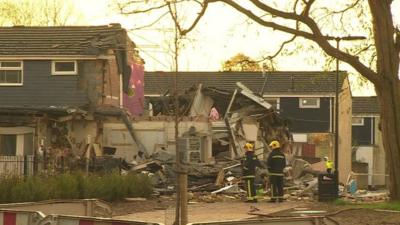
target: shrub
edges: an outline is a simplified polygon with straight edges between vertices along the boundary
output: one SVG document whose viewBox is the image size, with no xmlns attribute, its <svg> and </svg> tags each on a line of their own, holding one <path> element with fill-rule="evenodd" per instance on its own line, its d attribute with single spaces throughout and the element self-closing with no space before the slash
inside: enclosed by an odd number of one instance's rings
<svg viewBox="0 0 400 225">
<path fill-rule="evenodd" d="M 152 186 L 149 178 L 144 175 L 130 174 L 123 176 L 116 173 L 110 173 L 102 175 L 92 174 L 87 176 L 79 172 L 52 176 L 42 175 L 27 177 L 4 176 L 0 178 L 0 203 L 22 202 L 31 201 L 37 201 L 51 199 L 67 199 L 90 198 L 97 198 L 109 201 L 116 201 L 128 197 L 148 197 L 152 192 Z"/>
</svg>

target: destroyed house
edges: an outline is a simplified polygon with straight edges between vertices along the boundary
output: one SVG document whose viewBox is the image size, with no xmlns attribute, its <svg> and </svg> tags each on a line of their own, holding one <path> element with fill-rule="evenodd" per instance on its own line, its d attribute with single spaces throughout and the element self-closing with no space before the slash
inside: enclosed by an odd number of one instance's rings
<svg viewBox="0 0 400 225">
<path fill-rule="evenodd" d="M 357 176 L 360 186 L 382 186 L 386 184 L 385 171 L 386 164 L 385 161 L 385 155 L 380 128 L 380 109 L 378 100 L 376 96 L 358 96 L 352 98 L 352 137 L 353 159 L 353 171 L 362 174 L 362 175 Z M 359 170 L 362 163 L 367 163 L 368 165 L 364 172 Z"/>
<path fill-rule="evenodd" d="M 189 89 L 195 85 L 201 83 L 206 87 L 212 87 L 228 91 L 233 91 L 236 86 L 236 82 L 241 82 L 256 93 L 261 93 L 265 100 L 272 104 L 282 116 L 290 120 L 290 127 L 292 132 L 297 133 L 331 132 L 332 128 L 335 91 L 335 72 L 269 72 L 264 75 L 260 72 L 179 72 L 178 77 L 178 90 L 185 90 Z M 145 72 L 145 96 L 149 97 L 160 96 L 167 92 L 173 93 L 173 72 Z M 340 88 L 342 85 L 345 73 L 341 72 Z"/>
<path fill-rule="evenodd" d="M 111 116 L 128 111 L 132 114 L 141 114 L 143 100 L 140 93 L 143 88 L 143 62 L 135 50 L 135 45 L 126 32 L 118 23 L 100 26 L 29 27 L 25 26 L 0 27 L 0 156 L 14 156 L 33 155 L 47 151 L 55 155 L 59 152 L 71 151 L 77 154 L 82 151 L 90 141 L 101 147 L 101 140 L 102 124 L 105 116 Z M 97 118 L 102 115 L 103 121 Z"/>
<path fill-rule="evenodd" d="M 287 120 L 290 131 L 293 135 L 295 146 L 298 150 L 300 155 L 318 158 L 328 154 L 329 155 L 333 145 L 332 133 L 334 132 L 334 116 L 336 72 L 291 71 L 289 72 L 278 71 L 276 72 L 266 72 L 263 76 L 263 72 L 179 72 L 177 81 L 178 91 L 187 90 L 200 83 L 205 87 L 212 87 L 222 90 L 233 92 L 236 87 L 236 83 L 240 82 L 253 91 L 261 96 L 268 102 L 274 106 L 281 116 Z M 174 72 L 145 72 L 145 95 L 148 100 L 160 96 L 167 95 L 174 92 L 173 88 L 174 76 Z M 340 92 L 350 92 L 349 88 L 342 88 L 343 84 L 347 83 L 346 72 L 340 72 L 339 87 Z M 229 97 L 224 104 L 229 103 Z M 220 112 L 224 116 L 224 111 Z M 346 101 L 340 101 L 341 104 Z"/>
</svg>

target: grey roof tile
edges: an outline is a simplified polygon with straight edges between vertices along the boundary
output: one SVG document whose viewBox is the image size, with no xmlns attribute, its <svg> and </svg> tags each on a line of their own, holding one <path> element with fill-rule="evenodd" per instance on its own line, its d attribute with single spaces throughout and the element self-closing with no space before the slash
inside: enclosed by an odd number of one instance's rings
<svg viewBox="0 0 400 225">
<path fill-rule="evenodd" d="M 353 97 L 352 100 L 352 114 L 380 114 L 380 109 L 378 99 L 376 96 L 365 96 L 361 97 Z"/>
<path fill-rule="evenodd" d="M 335 92 L 335 82 L 336 72 L 291 71 L 287 72 L 269 72 L 266 74 L 267 78 L 266 86 L 264 89 L 264 94 L 270 94 L 274 95 L 285 94 L 317 94 L 326 93 L 331 94 Z M 262 88 L 265 79 L 260 72 L 178 72 L 178 90 L 189 88 L 194 85 L 201 83 L 207 87 L 214 87 L 219 89 L 233 91 L 236 87 L 236 82 L 241 82 L 251 89 L 255 92 L 260 92 Z M 167 90 L 173 90 L 174 72 L 145 72 L 145 94 L 161 94 Z M 341 71 L 340 75 L 341 77 L 339 86 L 341 86 L 346 73 Z"/>
<path fill-rule="evenodd" d="M 103 51 L 111 47 L 115 47 L 117 43 L 116 38 L 119 34 L 126 34 L 126 31 L 118 24 L 111 24 L 113 25 L 93 26 L 63 26 L 43 27 L 37 26 L 27 27 L 23 26 L 5 27 L 0 27 L 0 56 L 25 56 L 64 55 L 78 55 L 91 56 L 100 54 Z"/>
</svg>

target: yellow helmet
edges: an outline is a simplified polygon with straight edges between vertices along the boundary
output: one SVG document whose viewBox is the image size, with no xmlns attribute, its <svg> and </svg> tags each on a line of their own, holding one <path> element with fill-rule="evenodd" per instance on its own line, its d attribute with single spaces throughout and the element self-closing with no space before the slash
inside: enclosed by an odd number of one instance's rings
<svg viewBox="0 0 400 225">
<path fill-rule="evenodd" d="M 245 150 L 248 151 L 253 151 L 253 144 L 249 143 L 246 143 L 244 146 Z"/>
<path fill-rule="evenodd" d="M 276 140 L 272 141 L 269 145 L 269 146 L 271 149 L 275 149 L 280 148 L 280 143 L 277 141 Z"/>
</svg>

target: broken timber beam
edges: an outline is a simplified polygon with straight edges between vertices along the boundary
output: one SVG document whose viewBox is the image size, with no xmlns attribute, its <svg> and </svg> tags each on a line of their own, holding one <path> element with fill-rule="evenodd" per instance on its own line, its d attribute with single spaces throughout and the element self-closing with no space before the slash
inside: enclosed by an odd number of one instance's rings
<svg viewBox="0 0 400 225">
<path fill-rule="evenodd" d="M 263 107 L 269 110 L 272 108 L 272 105 L 269 103 L 263 98 L 259 96 L 258 96 L 252 91 L 240 82 L 237 82 L 236 85 L 238 87 L 241 89 L 240 93 L 258 104 Z"/>
</svg>

